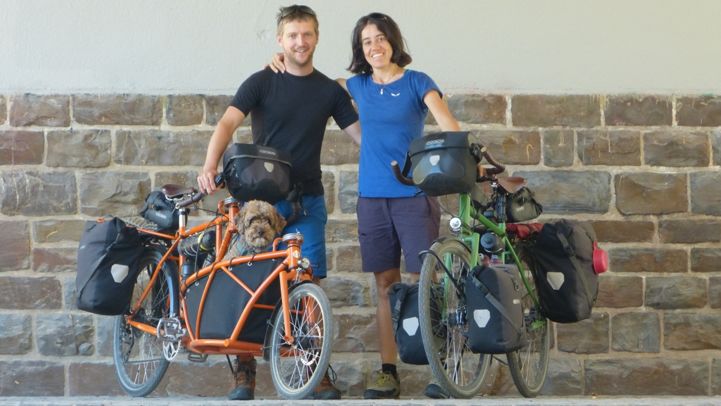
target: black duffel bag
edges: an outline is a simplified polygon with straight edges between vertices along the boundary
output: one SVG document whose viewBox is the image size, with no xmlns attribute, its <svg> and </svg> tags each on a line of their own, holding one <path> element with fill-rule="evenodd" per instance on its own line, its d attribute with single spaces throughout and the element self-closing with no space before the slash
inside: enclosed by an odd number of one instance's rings
<svg viewBox="0 0 721 406">
<path fill-rule="evenodd" d="M 550 320 L 563 323 L 571 323 L 589 318 L 598 293 L 598 273 L 604 272 L 607 260 L 605 252 L 597 246 L 595 233 L 590 223 L 567 220 L 560 220 L 552 223 L 544 224 L 534 243 L 528 246 L 529 255 L 525 256 L 534 271 L 534 278 L 538 293 L 542 314 Z"/>
<path fill-rule="evenodd" d="M 179 226 L 179 210 L 175 208 L 175 204 L 171 201 L 167 199 L 163 192 L 159 191 L 153 191 L 146 197 L 144 205 L 139 214 L 144 218 L 158 225 L 158 229 L 161 230 L 175 232 Z"/>
<path fill-rule="evenodd" d="M 271 203 L 275 203 L 286 198 L 291 190 L 290 169 L 291 171 L 290 156 L 284 152 L 270 147 L 254 144 L 233 143 L 223 155 L 223 175 L 227 189 L 232 196 L 239 201 L 260 200 Z"/>
<path fill-rule="evenodd" d="M 527 221 L 537 218 L 542 214 L 543 208 L 541 204 L 536 201 L 534 194 L 528 187 L 523 187 L 515 193 L 509 195 L 506 201 L 506 208 L 507 222 L 512 223 Z"/>
<path fill-rule="evenodd" d="M 521 305 L 522 293 L 521 285 L 514 275 L 518 273 L 514 265 L 493 265 L 493 268 L 482 266 L 477 266 L 466 276 L 465 291 L 468 322 L 468 345 L 473 353 L 498 354 L 511 352 L 523 347 L 526 343 L 523 331 L 523 310 Z"/>
<path fill-rule="evenodd" d="M 408 153 L 412 166 L 412 175 L 413 181 L 422 191 L 431 196 L 438 196 L 450 194 L 465 193 L 471 192 L 476 182 L 477 174 L 476 160 L 469 149 L 468 132 L 449 132 L 433 133 L 414 140 L 410 144 Z"/>
<path fill-rule="evenodd" d="M 388 291 L 394 335 L 400 359 L 405 363 L 419 365 L 427 365 L 428 361 L 425 352 L 421 335 L 420 328 L 419 317 L 418 284 L 411 285 L 399 282 L 394 284 L 389 287 Z"/>
<path fill-rule="evenodd" d="M 137 262 L 142 252 L 142 244 L 137 229 L 129 227 L 119 218 L 101 220 L 86 222 L 77 253 L 77 273 L 76 277 L 77 305 L 78 309 L 102 315 L 118 315 L 123 313 L 128 307 L 138 271 Z"/>
<path fill-rule="evenodd" d="M 225 339 L 230 337 L 242 313 L 252 296 L 229 276 L 225 272 L 218 270 L 213 278 L 204 302 L 199 329 L 196 322 L 202 296 L 210 278 L 205 277 L 190 285 L 185 292 L 185 299 L 188 315 L 186 319 L 196 339 Z M 256 290 L 277 267 L 281 260 L 274 259 L 241 264 L 234 266 L 230 269 L 231 273 L 241 280 L 252 290 Z M 256 343 L 263 343 L 265 338 L 267 329 L 272 321 L 273 310 L 260 308 L 254 308 L 247 319 L 237 340 Z M 276 278 L 261 295 L 257 303 L 271 306 L 275 306 L 280 300 L 279 278 Z"/>
</svg>

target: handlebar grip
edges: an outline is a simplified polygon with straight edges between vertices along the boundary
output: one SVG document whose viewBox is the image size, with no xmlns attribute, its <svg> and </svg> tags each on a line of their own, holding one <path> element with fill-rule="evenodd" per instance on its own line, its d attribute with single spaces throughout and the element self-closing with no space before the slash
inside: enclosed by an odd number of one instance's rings
<svg viewBox="0 0 721 406">
<path fill-rule="evenodd" d="M 393 160 L 391 163 L 392 170 L 394 175 L 399 182 L 405 185 L 411 186 L 415 185 L 412 179 L 407 177 L 402 174 L 399 165 L 397 161 Z"/>
<path fill-rule="evenodd" d="M 178 201 L 175 206 L 177 210 L 186 207 L 190 205 L 198 202 L 204 198 L 206 194 L 202 192 L 198 192 L 193 194 L 188 198 Z M 218 187 L 224 184 L 224 179 L 222 173 L 216 175 L 214 179 L 215 186 Z"/>
<path fill-rule="evenodd" d="M 486 174 L 490 176 L 499 174 L 505 172 L 505 166 L 499 162 L 493 157 L 485 146 L 481 146 L 481 153 L 488 163 L 493 166 L 489 168 L 485 168 Z"/>
</svg>

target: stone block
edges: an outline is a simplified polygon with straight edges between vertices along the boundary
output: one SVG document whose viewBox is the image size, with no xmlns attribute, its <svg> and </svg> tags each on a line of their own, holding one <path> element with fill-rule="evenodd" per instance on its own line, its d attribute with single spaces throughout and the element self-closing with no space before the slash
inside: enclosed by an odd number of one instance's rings
<svg viewBox="0 0 721 406">
<path fill-rule="evenodd" d="M 609 259 L 610 265 L 614 273 L 623 272 L 683 273 L 687 272 L 688 255 L 686 251 L 682 249 L 648 248 L 614 248 L 609 250 Z"/>
<path fill-rule="evenodd" d="M 633 166 L 637 166 L 641 165 L 641 138 L 640 131 L 624 130 L 605 130 L 588 130 L 578 131 L 578 156 L 581 162 L 585 165 Z"/>
<path fill-rule="evenodd" d="M 608 353 L 609 349 L 609 315 L 606 313 L 593 313 L 590 319 L 583 320 L 576 323 L 564 324 L 556 324 L 557 338 L 557 347 L 559 351 L 583 354 Z"/>
<path fill-rule="evenodd" d="M 707 302 L 707 283 L 705 279 L 693 277 L 673 276 L 675 277 L 647 277 L 645 294 L 646 306 L 659 309 L 673 309 L 696 308 L 704 307 Z"/>
<path fill-rule="evenodd" d="M 93 125 L 160 125 L 162 117 L 162 99 L 158 96 L 135 94 L 113 94 L 109 95 L 82 94 L 73 96 L 73 111 L 74 119 L 77 123 Z"/>
<path fill-rule="evenodd" d="M 692 220 L 687 218 L 682 220 L 663 220 L 659 221 L 659 238 L 662 243 L 685 243 L 690 244 L 706 242 L 717 242 L 721 241 L 721 221 L 705 220 Z"/>
<path fill-rule="evenodd" d="M 207 95 L 204 96 L 206 109 L 206 123 L 210 125 L 216 125 L 229 106 L 232 100 L 232 96 L 224 95 L 219 95 L 211 96 Z"/>
<path fill-rule="evenodd" d="M 121 165 L 166 166 L 178 166 L 183 165 L 202 166 L 205 159 L 205 154 L 200 152 L 206 150 L 208 142 L 212 133 L 208 131 L 200 131 L 178 132 L 155 130 L 144 130 L 132 131 L 118 130 L 115 136 L 115 153 L 114 162 Z M 195 150 L 198 153 L 190 153 Z"/>
<path fill-rule="evenodd" d="M 0 277 L 0 309 L 60 309 L 62 301 L 62 292 L 60 283 L 56 278 L 50 277 L 28 278 L 30 277 Z"/>
<path fill-rule="evenodd" d="M 721 165 L 721 128 L 717 128 L 712 131 L 711 136 L 711 140 L 713 160 L 713 165 Z"/>
<path fill-rule="evenodd" d="M 623 173 L 615 176 L 614 185 L 616 192 L 616 207 L 623 215 L 644 214 L 653 214 L 657 215 L 684 212 L 688 211 L 687 183 L 685 174 L 655 173 Z"/>
<path fill-rule="evenodd" d="M 77 248 L 47 247 L 37 247 L 32 249 L 32 267 L 35 272 L 46 272 L 50 273 L 65 272 L 75 272 L 77 268 Z"/>
<path fill-rule="evenodd" d="M 0 221 L 0 227 L 3 231 L 0 235 L 0 247 L 3 247 L 0 251 L 0 272 L 7 271 L 27 269 L 30 265 L 30 240 L 27 221 Z"/>
<path fill-rule="evenodd" d="M 351 137 L 339 130 L 326 130 L 321 152 L 321 165 L 328 165 L 357 164 L 359 159 L 359 146 L 355 144 Z"/>
<path fill-rule="evenodd" d="M 40 220 L 32 222 L 32 235 L 33 241 L 37 243 L 78 242 L 83 231 L 83 226 L 84 222 L 80 220 Z"/>
<path fill-rule="evenodd" d="M 448 99 L 448 106 L 453 115 L 458 121 L 473 124 L 505 124 L 506 120 L 506 111 L 507 105 L 505 96 L 499 95 L 457 94 L 459 95 L 451 95 Z"/>
<path fill-rule="evenodd" d="M 635 242 L 652 242 L 655 234 L 655 226 L 653 222 L 649 221 L 619 220 L 593 220 L 592 224 L 597 237 L 600 242 L 620 243 Z"/>
<path fill-rule="evenodd" d="M 329 243 L 358 242 L 357 223 L 355 220 L 351 221 L 345 220 L 331 220 L 328 221 L 326 228 L 326 242 Z"/>
<path fill-rule="evenodd" d="M 60 363 L 44 361 L 0 361 L 0 395 L 5 396 L 64 396 L 65 377 L 64 366 Z M 22 403 L 28 403 L 26 400 Z"/>
<path fill-rule="evenodd" d="M 47 166 L 52 167 L 63 167 L 94 168 L 107 167 L 111 161 L 111 136 L 109 130 L 70 130 L 68 131 L 57 131 L 49 132 L 47 136 L 48 143 Z"/>
<path fill-rule="evenodd" d="M 478 142 L 487 147 L 489 152 L 500 162 L 507 165 L 536 165 L 540 163 L 541 159 L 541 140 L 539 131 L 511 130 L 478 130 L 471 133 L 470 142 Z"/>
<path fill-rule="evenodd" d="M 595 127 L 601 125 L 601 111 L 600 100 L 597 96 L 581 95 L 517 95 L 512 97 L 511 106 L 513 125 L 517 127 L 549 127 L 553 126 L 576 127 Z"/>
<path fill-rule="evenodd" d="M 711 375 L 711 395 L 721 395 L 721 358 L 715 358 L 712 360 Z"/>
<path fill-rule="evenodd" d="M 74 172 L 43 172 L 31 170 L 17 170 L 0 173 L 0 213 L 8 215 L 43 216 L 77 214 L 77 187 Z"/>
<path fill-rule="evenodd" d="M 324 195 L 327 213 L 333 213 L 335 209 L 336 203 L 335 180 L 335 174 L 327 171 L 323 171 L 322 175 L 322 179 L 323 187 L 325 192 Z"/>
<path fill-rule="evenodd" d="M 175 126 L 179 126 L 198 125 L 202 123 L 204 111 L 203 106 L 203 97 L 199 95 L 171 95 L 167 97 L 166 118 L 168 124 Z"/>
<path fill-rule="evenodd" d="M 338 271 L 349 272 L 362 272 L 362 262 L 358 243 L 351 245 L 340 246 L 336 248 L 338 267 Z"/>
<path fill-rule="evenodd" d="M 704 360 L 682 359 L 661 357 L 657 358 L 611 359 L 585 360 L 585 395 L 604 395 L 615 396 L 622 394 L 629 396 L 698 395 L 706 395 L 708 390 L 709 374 L 708 362 Z"/>
<path fill-rule="evenodd" d="M 41 164 L 43 160 L 45 145 L 45 141 L 43 133 L 39 131 L 30 131 L 12 130 L 10 131 L 0 131 L 0 165 L 26 165 Z"/>
<path fill-rule="evenodd" d="M 691 208 L 692 213 L 697 214 L 702 214 L 716 216 L 721 216 L 721 184 L 718 172 L 714 170 L 710 172 L 700 172 L 690 173 L 690 186 Z"/>
<path fill-rule="evenodd" d="M 0 313 L 0 324 L 2 327 L 0 330 L 0 354 L 4 355 L 8 354 L 13 355 L 27 354 L 32 348 L 32 321 L 31 316 L 24 314 L 4 314 Z"/>
<path fill-rule="evenodd" d="M 368 305 L 368 289 L 364 282 L 353 276 L 356 275 L 345 273 L 338 273 L 347 270 L 344 263 L 339 261 L 342 267 L 341 269 L 336 269 L 336 273 L 329 274 L 327 278 L 322 280 L 321 285 L 329 298 L 333 308 L 345 306 L 364 306 Z"/>
<path fill-rule="evenodd" d="M 615 351 L 640 352 L 660 352 L 660 323 L 658 314 L 650 312 L 617 313 L 611 320 L 611 339 L 612 343 L 611 348 Z"/>
<path fill-rule="evenodd" d="M 549 362 L 547 378 L 541 391 L 541 395 L 554 396 L 579 396 L 583 394 L 583 366 L 578 359 L 566 358 L 551 358 Z"/>
<path fill-rule="evenodd" d="M 0 125 L 4 124 L 7 119 L 7 104 L 6 100 L 4 96 L 0 95 Z"/>
<path fill-rule="evenodd" d="M 706 133 L 685 131 L 652 131 L 644 134 L 644 160 L 647 165 L 653 166 L 676 167 L 686 167 L 693 166 L 704 167 L 709 165 L 710 161 L 710 147 L 708 135 Z"/>
<path fill-rule="evenodd" d="M 529 187 L 534 191 L 536 199 L 543 205 L 544 213 L 549 214 L 600 213 L 606 213 L 609 209 L 611 198 L 611 177 L 607 172 L 585 171 L 573 171 L 560 170 L 556 171 L 540 171 L 536 172 L 524 171 L 518 171 L 513 174 L 527 179 Z"/>
<path fill-rule="evenodd" d="M 666 96 L 653 96 L 619 95 L 607 97 L 604 108 L 605 120 L 606 125 L 611 126 L 645 126 L 666 125 L 670 126 L 672 123 L 672 103 L 670 97 Z"/>
<path fill-rule="evenodd" d="M 181 358 L 171 363 L 164 377 L 157 388 L 152 392 L 153 396 L 164 397 L 174 396 L 225 397 L 234 386 L 233 376 L 224 357 L 210 357 L 206 363 L 193 363 Z M 258 359 L 258 368 L 256 380 L 255 399 L 263 398 L 269 394 L 273 388 L 267 364 Z"/>
<path fill-rule="evenodd" d="M 358 172 L 354 171 L 340 171 L 339 176 L 339 181 L 338 183 L 339 191 L 338 195 L 340 207 L 342 213 L 356 213 L 356 209 L 358 197 Z"/>
<path fill-rule="evenodd" d="M 76 278 L 76 274 L 71 274 L 63 278 L 59 276 L 58 279 L 61 281 L 62 287 L 63 302 L 64 304 L 63 308 L 66 310 L 73 311 L 77 310 L 77 299 Z"/>
<path fill-rule="evenodd" d="M 22 95 L 13 96 L 9 116 L 11 125 L 16 127 L 31 126 L 60 127 L 67 127 L 70 125 L 69 102 L 69 96 L 57 95 L 46 95 L 24 94 Z"/>
<path fill-rule="evenodd" d="M 721 277 L 709 277 L 709 306 L 712 308 L 721 308 Z"/>
<path fill-rule="evenodd" d="M 95 318 L 96 332 L 95 336 L 96 340 L 95 342 L 96 354 L 100 356 L 109 357 L 113 357 L 113 337 L 114 333 L 115 317 L 109 316 L 104 316 L 96 315 Z"/>
<path fill-rule="evenodd" d="M 575 136 L 573 130 L 565 129 L 550 129 L 542 131 L 544 164 L 551 167 L 561 167 L 572 166 L 574 162 Z"/>
<path fill-rule="evenodd" d="M 641 277 L 633 276 L 621 276 L 610 273 L 600 275 L 598 295 L 595 306 L 602 307 L 618 308 L 633 307 L 639 307 L 643 305 L 643 281 Z"/>
<path fill-rule="evenodd" d="M 721 350 L 721 315 L 717 312 L 712 313 L 666 312 L 664 316 L 664 348 L 668 350 L 690 351 L 707 350 Z"/>
<path fill-rule="evenodd" d="M 86 356 L 93 355 L 94 351 L 94 331 L 93 316 L 89 314 L 72 314 L 64 313 L 62 314 L 40 314 L 36 316 L 37 345 L 39 353 L 49 356 L 70 356 L 81 355 Z"/>
<path fill-rule="evenodd" d="M 702 127 L 700 126 L 713 127 L 721 126 L 721 96 L 693 96 L 689 97 L 681 97 L 676 99 L 676 117 L 679 126 Z"/>
<path fill-rule="evenodd" d="M 91 216 L 102 216 L 111 214 L 115 216 L 136 216 L 140 210 L 147 195 L 150 191 L 150 180 L 146 172 L 88 172 L 81 175 L 79 184 L 80 194 L 81 213 Z"/>
<path fill-rule="evenodd" d="M 376 321 L 375 311 L 370 311 L 362 312 L 358 311 L 354 311 L 350 313 L 345 312 L 341 313 L 337 312 L 334 316 L 337 326 L 334 333 L 333 352 L 351 352 L 355 353 L 370 352 L 376 352 L 379 350 L 378 343 L 378 329 Z"/>
<path fill-rule="evenodd" d="M 68 396 L 118 396 L 122 397 L 126 396 L 117 379 L 114 364 L 112 362 L 96 362 L 70 363 L 68 370 Z"/>
</svg>

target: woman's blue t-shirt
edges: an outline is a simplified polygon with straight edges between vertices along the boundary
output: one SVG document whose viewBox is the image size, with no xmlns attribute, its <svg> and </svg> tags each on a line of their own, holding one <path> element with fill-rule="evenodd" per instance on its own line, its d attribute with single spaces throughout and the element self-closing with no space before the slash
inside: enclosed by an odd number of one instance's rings
<svg viewBox="0 0 721 406">
<path fill-rule="evenodd" d="M 384 198 L 411 197 L 421 193 L 417 187 L 404 185 L 398 182 L 391 169 L 390 163 L 394 160 L 403 165 L 411 141 L 423 135 L 424 124 L 428 109 L 422 100 L 429 91 L 436 91 L 440 94 L 438 87 L 429 76 L 421 72 L 406 70 L 401 78 L 389 84 L 376 84 L 369 74 L 358 75 L 346 80 L 347 88 L 358 106 L 362 135 L 359 165 L 359 197 Z"/>
</svg>

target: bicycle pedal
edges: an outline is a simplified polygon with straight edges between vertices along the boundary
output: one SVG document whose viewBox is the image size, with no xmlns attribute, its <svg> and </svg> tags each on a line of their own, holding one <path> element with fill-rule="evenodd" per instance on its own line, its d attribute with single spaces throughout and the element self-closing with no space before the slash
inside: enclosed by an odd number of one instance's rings
<svg viewBox="0 0 721 406">
<path fill-rule="evenodd" d="M 189 361 L 194 362 L 198 362 L 198 363 L 207 361 L 208 355 L 209 354 L 202 354 L 191 352 L 189 352 L 187 357 Z"/>
<path fill-rule="evenodd" d="M 161 340 L 166 341 L 177 342 L 185 335 L 186 331 L 182 326 L 182 324 L 178 318 L 173 317 L 171 318 L 164 318 L 160 319 L 156 328 L 156 334 Z"/>
</svg>

